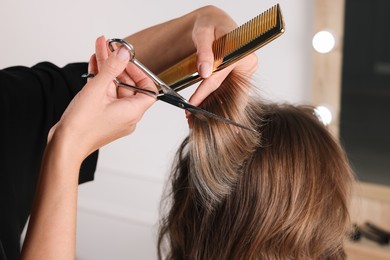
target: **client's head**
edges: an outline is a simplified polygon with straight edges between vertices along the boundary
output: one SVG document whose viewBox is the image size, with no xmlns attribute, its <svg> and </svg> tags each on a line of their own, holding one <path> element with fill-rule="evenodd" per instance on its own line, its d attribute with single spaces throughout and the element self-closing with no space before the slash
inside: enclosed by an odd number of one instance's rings
<svg viewBox="0 0 390 260">
<path fill-rule="evenodd" d="M 171 259 L 344 259 L 343 243 L 349 222 L 348 208 L 349 198 L 353 176 L 343 151 L 327 130 L 316 117 L 311 107 L 271 104 L 248 98 L 249 82 L 233 73 L 214 94 L 207 98 L 202 106 L 206 109 L 258 130 L 257 133 L 231 126 L 221 122 L 211 120 L 206 122 L 194 118 L 189 136 L 182 144 L 178 152 L 171 178 L 169 209 L 161 224 L 159 240 L 159 254 Z"/>
</svg>

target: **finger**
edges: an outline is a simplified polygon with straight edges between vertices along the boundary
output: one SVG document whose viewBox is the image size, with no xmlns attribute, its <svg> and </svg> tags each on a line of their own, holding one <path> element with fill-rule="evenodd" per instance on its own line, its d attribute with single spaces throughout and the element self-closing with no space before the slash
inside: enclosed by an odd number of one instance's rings
<svg viewBox="0 0 390 260">
<path fill-rule="evenodd" d="M 136 84 L 130 75 L 125 71 L 123 72 L 119 75 L 118 75 L 117 79 L 122 82 L 130 85 L 134 85 Z"/>
<path fill-rule="evenodd" d="M 149 89 L 154 91 L 154 84 L 152 80 L 139 68 L 133 63 L 130 62 L 126 68 L 126 70 L 118 76 L 118 80 L 119 80 L 130 85 L 135 85 L 138 87 L 142 88 L 142 86 L 140 86 L 140 83 L 145 86 Z M 148 84 L 144 84 L 143 82 L 148 82 Z"/>
<path fill-rule="evenodd" d="M 120 81 L 129 85 L 136 85 L 136 84 L 131 75 L 125 70 L 119 75 L 118 75 L 117 79 Z M 134 91 L 129 91 L 129 89 L 124 87 L 121 87 L 121 89 L 125 89 L 125 92 L 129 93 L 132 92 L 134 95 L 135 93 Z M 119 91 L 119 88 L 118 89 Z"/>
<path fill-rule="evenodd" d="M 117 98 L 131 97 L 137 94 L 137 92 L 133 89 L 120 85 L 119 85 L 117 89 Z"/>
<path fill-rule="evenodd" d="M 202 103 L 205 98 L 213 92 L 220 86 L 222 82 L 227 76 L 231 71 L 232 69 L 233 68 L 229 67 L 215 73 L 210 77 L 204 80 L 203 81 L 198 87 L 192 96 L 190 97 L 189 102 L 193 105 L 198 106 Z"/>
<path fill-rule="evenodd" d="M 117 99 L 114 105 L 118 105 L 120 106 L 120 110 L 124 113 L 128 113 L 128 116 L 125 115 L 126 118 L 130 119 L 130 125 L 134 125 L 140 121 L 143 115 L 146 111 L 156 100 L 155 98 L 145 94 L 141 93 L 138 93 L 134 95 L 125 96 L 121 98 Z"/>
<path fill-rule="evenodd" d="M 152 80 L 140 69 L 134 64 L 130 62 L 126 68 L 126 71 L 130 77 L 134 82 L 137 87 L 146 89 L 151 90 L 156 92 L 157 90 L 156 86 Z"/>
<path fill-rule="evenodd" d="M 102 85 L 106 86 L 110 83 L 121 73 L 122 73 L 128 63 L 130 57 L 130 53 L 129 52 L 126 48 L 123 47 L 111 53 L 106 61 L 102 66 L 101 70 L 97 75 L 96 79 L 98 80 L 97 85 Z"/>
<path fill-rule="evenodd" d="M 136 119 L 137 123 L 141 118 L 147 109 L 151 107 L 156 101 L 156 99 L 155 98 L 145 94 L 139 93 L 135 94 L 137 95 L 129 96 L 125 97 L 120 100 L 122 101 L 126 101 L 130 103 L 131 105 L 131 111 L 132 115 L 138 115 L 138 118 Z"/>
<path fill-rule="evenodd" d="M 228 75 L 231 71 L 235 71 L 239 74 L 246 78 L 250 78 L 254 74 L 258 67 L 258 59 L 256 54 L 253 53 L 242 59 L 238 61 L 232 65 L 220 71 L 215 73 L 210 77 L 202 82 L 198 87 L 190 99 L 190 103 L 197 106 L 200 105 L 203 100 L 220 86 L 223 81 Z"/>
<path fill-rule="evenodd" d="M 200 26 L 200 28 L 194 30 L 192 35 L 195 46 L 197 50 L 197 67 L 199 74 L 202 78 L 208 78 L 211 74 L 213 69 L 214 61 L 214 57 L 212 49 L 212 45 L 215 38 L 214 31 L 214 27 L 210 26 Z"/>
<path fill-rule="evenodd" d="M 96 75 L 98 72 L 97 65 L 96 56 L 97 55 L 93 54 L 90 59 L 88 65 L 88 74 L 92 74 Z M 91 79 L 89 78 L 86 80 L 88 81 Z"/>
<path fill-rule="evenodd" d="M 140 80 L 135 84 L 138 88 L 154 91 L 153 92 L 157 93 L 157 88 L 153 81 L 148 78 L 144 78 Z M 131 89 L 120 85 L 118 88 L 118 98 L 129 97 L 136 95 L 138 93 L 137 90 Z M 139 95 L 146 95 L 148 94 L 142 93 Z"/>
<path fill-rule="evenodd" d="M 101 37 L 97 38 L 95 45 L 95 52 L 97 64 L 97 73 L 100 71 L 106 59 L 108 58 L 109 54 L 108 50 L 107 49 L 107 45 L 106 40 L 104 36 L 99 36 Z"/>
</svg>

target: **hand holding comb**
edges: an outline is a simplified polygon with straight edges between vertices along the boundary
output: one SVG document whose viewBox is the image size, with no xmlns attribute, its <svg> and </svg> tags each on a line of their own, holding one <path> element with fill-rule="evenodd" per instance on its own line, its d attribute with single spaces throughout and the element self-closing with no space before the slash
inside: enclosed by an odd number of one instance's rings
<svg viewBox="0 0 390 260">
<path fill-rule="evenodd" d="M 214 55 L 214 71 L 220 70 L 252 53 L 281 35 L 284 31 L 284 23 L 279 3 L 249 21 L 223 36 L 214 41 L 212 47 Z M 196 61 L 196 52 L 167 69 L 158 75 L 163 81 L 176 91 L 183 89 L 201 80 L 197 70 Z"/>
</svg>

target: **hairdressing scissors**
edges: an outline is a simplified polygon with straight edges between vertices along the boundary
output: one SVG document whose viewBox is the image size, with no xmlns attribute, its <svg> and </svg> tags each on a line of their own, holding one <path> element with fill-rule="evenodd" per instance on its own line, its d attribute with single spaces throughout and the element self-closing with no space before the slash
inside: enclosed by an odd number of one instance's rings
<svg viewBox="0 0 390 260">
<path fill-rule="evenodd" d="M 161 89 L 161 93 L 145 89 L 139 88 L 135 86 L 124 83 L 115 78 L 114 81 L 117 86 L 121 86 L 129 88 L 137 92 L 145 94 L 156 98 L 157 99 L 190 112 L 199 119 L 206 120 L 210 118 L 216 119 L 235 126 L 248 130 L 257 132 L 256 130 L 242 125 L 233 121 L 223 117 L 191 104 L 183 97 L 165 83 L 138 60 L 135 57 L 135 52 L 133 46 L 124 40 L 122 39 L 114 38 L 108 40 L 108 45 L 111 51 L 115 50 L 113 44 L 116 43 L 123 45 L 129 52 L 130 54 L 129 62 L 131 62 L 144 72 L 155 84 L 157 86 Z M 84 74 L 83 77 L 93 77 L 95 74 Z"/>
</svg>

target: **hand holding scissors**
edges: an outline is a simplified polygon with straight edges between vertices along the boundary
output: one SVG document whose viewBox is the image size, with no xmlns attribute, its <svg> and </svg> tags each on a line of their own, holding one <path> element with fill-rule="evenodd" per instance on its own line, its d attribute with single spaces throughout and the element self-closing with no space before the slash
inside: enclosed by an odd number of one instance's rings
<svg viewBox="0 0 390 260">
<path fill-rule="evenodd" d="M 139 88 L 135 86 L 124 83 L 115 78 L 114 80 L 117 86 L 121 86 L 129 88 L 137 92 L 152 96 L 157 99 L 185 110 L 187 110 L 197 117 L 204 120 L 211 118 L 222 121 L 229 124 L 248 130 L 253 131 L 257 131 L 247 127 L 223 117 L 210 112 L 204 109 L 198 107 L 191 104 L 183 97 L 172 89 L 157 76 L 146 67 L 139 61 L 135 57 L 135 53 L 134 49 L 131 44 L 128 43 L 122 39 L 114 39 L 108 39 L 108 45 L 111 51 L 115 51 L 114 43 L 120 44 L 129 51 L 130 55 L 129 62 L 131 62 L 144 72 L 155 84 L 160 90 L 160 93 L 155 92 L 150 90 Z M 95 74 L 85 74 L 84 77 L 93 77 Z"/>
</svg>

